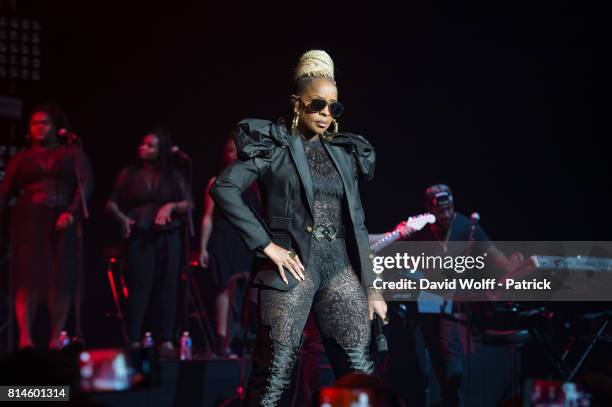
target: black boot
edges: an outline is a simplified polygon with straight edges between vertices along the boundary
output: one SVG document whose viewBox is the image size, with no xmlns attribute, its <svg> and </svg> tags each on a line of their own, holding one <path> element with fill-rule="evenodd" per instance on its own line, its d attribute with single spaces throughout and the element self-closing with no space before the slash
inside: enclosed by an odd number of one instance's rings
<svg viewBox="0 0 612 407">
<path fill-rule="evenodd" d="M 461 389 L 462 375 L 456 374 L 446 379 L 442 384 L 442 405 L 445 407 L 462 407 L 463 405 L 461 394 Z"/>
<path fill-rule="evenodd" d="M 267 327 L 259 331 L 253 356 L 253 368 L 249 383 L 247 397 L 249 406 L 257 406 L 268 407 L 277 406 L 279 401 L 283 395 L 283 391 L 289 386 L 292 372 L 298 352 L 299 346 L 294 347 L 281 344 L 272 339 L 270 328 Z"/>
<path fill-rule="evenodd" d="M 237 358 L 237 355 L 232 351 L 231 347 L 227 345 L 226 337 L 217 334 L 216 340 L 215 347 L 214 351 L 217 357 L 222 358 Z"/>
<path fill-rule="evenodd" d="M 334 338 L 324 338 L 323 343 L 328 357 L 337 380 L 347 374 L 356 372 L 371 375 L 374 373 L 374 365 L 370 357 L 370 351 L 369 347 L 351 348 L 343 348 Z"/>
</svg>

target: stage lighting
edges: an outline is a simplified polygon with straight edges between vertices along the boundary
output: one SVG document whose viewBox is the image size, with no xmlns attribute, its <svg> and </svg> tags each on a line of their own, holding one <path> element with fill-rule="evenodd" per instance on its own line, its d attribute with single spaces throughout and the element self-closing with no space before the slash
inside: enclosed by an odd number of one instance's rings
<svg viewBox="0 0 612 407">
<path fill-rule="evenodd" d="M 0 16 L 0 79 L 26 81 L 37 81 L 41 79 L 41 53 L 40 49 L 41 39 L 41 26 L 39 22 L 31 18 L 12 16 Z"/>
</svg>

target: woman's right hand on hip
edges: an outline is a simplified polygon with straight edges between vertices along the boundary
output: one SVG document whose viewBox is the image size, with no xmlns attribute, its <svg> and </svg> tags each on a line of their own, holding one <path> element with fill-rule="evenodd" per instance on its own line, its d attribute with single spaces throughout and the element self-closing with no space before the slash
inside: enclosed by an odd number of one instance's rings
<svg viewBox="0 0 612 407">
<path fill-rule="evenodd" d="M 272 242 L 262 251 L 276 264 L 280 276 L 283 281 L 288 284 L 284 269 L 287 269 L 293 276 L 297 280 L 305 281 L 304 273 L 305 269 L 296 253 L 292 251 L 289 251 L 278 245 Z"/>
</svg>

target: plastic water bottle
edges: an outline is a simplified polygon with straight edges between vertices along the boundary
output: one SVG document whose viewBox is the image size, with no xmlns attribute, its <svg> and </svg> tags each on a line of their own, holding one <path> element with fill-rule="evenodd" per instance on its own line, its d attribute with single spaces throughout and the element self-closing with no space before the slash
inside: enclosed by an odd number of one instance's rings
<svg viewBox="0 0 612 407">
<path fill-rule="evenodd" d="M 190 336 L 188 331 L 184 331 L 182 337 L 181 336 L 180 349 L 180 360 L 192 360 L 192 339 Z"/>
<path fill-rule="evenodd" d="M 151 332 L 146 332 L 143 341 L 143 347 L 146 348 L 150 348 L 154 346 L 154 343 L 153 338 L 151 334 Z"/>
<path fill-rule="evenodd" d="M 70 344 L 71 342 L 70 338 L 67 332 L 68 331 L 61 331 L 58 340 L 58 349 L 61 349 Z"/>
</svg>

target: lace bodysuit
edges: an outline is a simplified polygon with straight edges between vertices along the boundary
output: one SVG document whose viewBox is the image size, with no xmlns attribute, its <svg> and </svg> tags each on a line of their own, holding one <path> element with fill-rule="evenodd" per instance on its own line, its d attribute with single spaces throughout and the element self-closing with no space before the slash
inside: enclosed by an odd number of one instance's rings
<svg viewBox="0 0 612 407">
<path fill-rule="evenodd" d="M 304 150 L 307 157 L 314 186 L 314 226 L 330 226 L 340 234 L 342 226 L 342 200 L 344 196 L 344 189 L 341 177 L 321 141 L 304 142 Z M 325 236 L 320 240 L 312 239 L 310 263 L 311 271 L 320 274 L 323 283 L 327 281 L 350 266 L 344 237 L 337 238 L 331 241 Z"/>
</svg>

